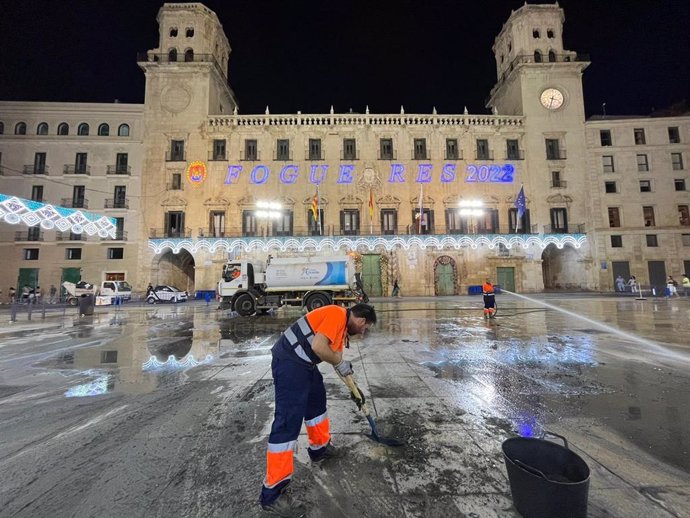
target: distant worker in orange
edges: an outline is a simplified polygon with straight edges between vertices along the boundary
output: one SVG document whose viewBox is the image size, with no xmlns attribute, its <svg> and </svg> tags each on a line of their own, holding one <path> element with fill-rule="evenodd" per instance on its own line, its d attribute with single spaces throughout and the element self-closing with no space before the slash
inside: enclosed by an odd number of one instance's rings
<svg viewBox="0 0 690 518">
<path fill-rule="evenodd" d="M 488 277 L 483 285 L 484 317 L 485 319 L 494 318 L 496 313 L 495 298 L 495 294 L 494 287 Z"/>
</svg>

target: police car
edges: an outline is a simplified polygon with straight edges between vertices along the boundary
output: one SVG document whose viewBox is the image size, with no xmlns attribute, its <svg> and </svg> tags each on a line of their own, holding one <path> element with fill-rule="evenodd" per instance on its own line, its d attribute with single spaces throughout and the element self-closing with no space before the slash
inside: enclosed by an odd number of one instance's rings
<svg viewBox="0 0 690 518">
<path fill-rule="evenodd" d="M 182 291 L 173 286 L 165 285 L 158 285 L 146 294 L 146 303 L 153 304 L 157 302 L 169 302 L 174 303 L 188 301 L 188 294 L 186 291 Z"/>
</svg>

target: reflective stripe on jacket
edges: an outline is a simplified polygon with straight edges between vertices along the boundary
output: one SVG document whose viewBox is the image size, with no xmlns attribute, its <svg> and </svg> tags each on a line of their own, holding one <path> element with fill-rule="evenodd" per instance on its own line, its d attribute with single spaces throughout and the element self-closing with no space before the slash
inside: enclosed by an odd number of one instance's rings
<svg viewBox="0 0 690 518">
<path fill-rule="evenodd" d="M 315 365 L 321 363 L 322 360 L 314 353 L 311 347 L 315 334 L 305 317 L 301 317 L 282 334 L 272 349 L 274 356 L 287 359 L 298 360 L 309 365 Z"/>
</svg>

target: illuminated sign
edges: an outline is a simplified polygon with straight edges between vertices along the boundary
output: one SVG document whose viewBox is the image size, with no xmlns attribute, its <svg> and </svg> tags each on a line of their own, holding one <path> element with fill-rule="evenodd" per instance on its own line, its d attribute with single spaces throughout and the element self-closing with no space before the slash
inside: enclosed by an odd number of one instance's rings
<svg viewBox="0 0 690 518">
<path fill-rule="evenodd" d="M 189 164 L 187 170 L 186 175 L 189 182 L 193 185 L 197 186 L 204 182 L 207 175 L 207 171 L 205 163 L 200 161 L 196 161 Z"/>
<path fill-rule="evenodd" d="M 421 163 L 417 165 L 416 170 L 406 171 L 405 165 L 400 163 L 391 163 L 388 183 L 393 184 L 411 182 L 423 184 L 430 183 L 436 179 L 443 183 L 452 183 L 458 179 L 457 164 L 451 163 L 446 163 L 441 166 L 440 170 L 434 171 L 434 165 L 430 163 Z M 265 184 L 273 174 L 277 174 L 279 182 L 283 184 L 295 184 L 300 176 L 300 166 L 293 164 L 287 164 L 274 172 L 267 164 L 257 164 L 252 168 L 245 171 L 243 166 L 238 164 L 230 164 L 224 182 L 227 185 L 237 184 L 243 172 L 248 176 L 249 183 L 259 185 Z M 514 183 L 515 168 L 512 164 L 490 165 L 478 165 L 471 164 L 466 167 L 464 183 Z M 352 184 L 355 176 L 355 166 L 351 164 L 342 164 L 334 169 L 330 176 L 334 177 L 337 184 Z M 329 173 L 329 165 L 309 165 L 303 176 L 308 176 L 309 183 L 316 184 L 324 184 Z M 204 164 L 199 161 L 194 164 Z M 204 165 L 204 179 L 206 174 Z"/>
</svg>

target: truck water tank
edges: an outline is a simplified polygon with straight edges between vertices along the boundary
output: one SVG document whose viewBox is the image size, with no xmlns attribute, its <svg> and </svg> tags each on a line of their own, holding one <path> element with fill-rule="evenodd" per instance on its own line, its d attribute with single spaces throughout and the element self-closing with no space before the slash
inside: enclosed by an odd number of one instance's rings
<svg viewBox="0 0 690 518">
<path fill-rule="evenodd" d="M 298 264 L 282 264 L 278 261 L 271 262 L 266 270 L 266 284 L 268 289 L 282 287 L 338 286 L 348 287 L 350 277 L 355 273 L 348 268 L 350 262 L 346 259 L 336 260 L 305 262 Z"/>
</svg>

